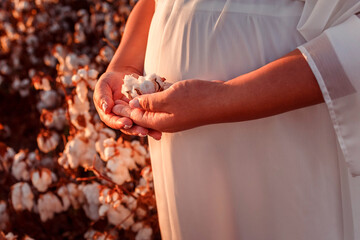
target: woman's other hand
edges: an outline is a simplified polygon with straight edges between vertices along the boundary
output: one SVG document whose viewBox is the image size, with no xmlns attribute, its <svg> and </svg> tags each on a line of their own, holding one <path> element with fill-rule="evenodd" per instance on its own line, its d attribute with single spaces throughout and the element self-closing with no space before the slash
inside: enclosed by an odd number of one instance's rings
<svg viewBox="0 0 360 240">
<path fill-rule="evenodd" d="M 220 81 L 185 80 L 174 84 L 168 89 L 162 92 L 140 96 L 130 101 L 130 105 L 133 109 L 130 113 L 130 117 L 135 123 L 144 127 L 154 129 L 163 132 L 174 132 L 188 129 L 202 125 L 218 122 L 222 113 L 226 101 L 222 101 L 222 97 L 226 96 L 227 87 Z M 120 114 L 123 110 L 121 104 L 116 104 L 113 108 L 114 114 Z"/>
</svg>

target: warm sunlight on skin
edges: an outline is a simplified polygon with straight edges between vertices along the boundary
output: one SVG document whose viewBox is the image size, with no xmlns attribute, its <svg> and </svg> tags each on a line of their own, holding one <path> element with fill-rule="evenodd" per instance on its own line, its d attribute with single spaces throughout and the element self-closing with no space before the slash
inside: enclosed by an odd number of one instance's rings
<svg viewBox="0 0 360 240">
<path fill-rule="evenodd" d="M 154 94 L 140 96 L 130 102 L 130 106 L 137 108 L 132 111 L 130 117 L 136 124 L 163 132 L 174 132 L 189 129 L 198 126 L 209 124 L 227 122 L 243 121 L 262 118 L 323 102 L 321 91 L 311 70 L 300 51 L 296 50 L 289 54 L 259 69 L 231 80 L 225 83 L 218 81 L 209 81 L 189 80 L 178 82 L 166 91 Z"/>
<path fill-rule="evenodd" d="M 115 100 L 121 101 L 123 108 L 120 112 L 126 112 L 128 107 L 127 100 L 121 93 L 122 80 L 125 75 L 128 74 L 142 75 L 149 28 L 155 8 L 155 4 L 153 0 L 143 0 L 136 4 L 128 19 L 125 31 L 120 44 L 111 62 L 108 67 L 106 72 L 102 75 L 97 83 L 94 93 L 94 103 L 101 119 L 106 125 L 115 129 L 119 129 L 126 134 L 142 136 L 150 135 L 156 139 L 160 139 L 162 133 L 138 126 L 133 126 L 133 122 L 119 113 L 119 116 L 112 113 L 111 111 L 114 105 Z"/>
</svg>

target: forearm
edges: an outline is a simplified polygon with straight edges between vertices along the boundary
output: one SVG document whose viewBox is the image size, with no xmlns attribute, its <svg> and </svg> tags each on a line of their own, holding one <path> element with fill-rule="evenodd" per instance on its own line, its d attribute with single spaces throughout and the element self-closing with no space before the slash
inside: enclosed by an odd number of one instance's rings
<svg viewBox="0 0 360 240">
<path fill-rule="evenodd" d="M 299 50 L 295 50 L 289 54 L 259 69 L 244 75 L 238 77 L 225 83 L 228 89 L 227 92 L 228 96 L 226 105 L 220 121 L 223 122 L 241 121 L 262 118 L 278 114 L 323 102 L 323 97 L 317 82 L 310 68 Z"/>
<path fill-rule="evenodd" d="M 116 72 L 123 69 L 128 69 L 141 75 L 142 75 L 146 50 L 148 34 L 151 22 L 155 9 L 155 5 L 154 0 L 140 0 L 136 5 L 132 11 L 128 19 L 124 33 L 120 44 L 116 52 L 107 69 L 107 71 L 112 72 Z"/>
</svg>

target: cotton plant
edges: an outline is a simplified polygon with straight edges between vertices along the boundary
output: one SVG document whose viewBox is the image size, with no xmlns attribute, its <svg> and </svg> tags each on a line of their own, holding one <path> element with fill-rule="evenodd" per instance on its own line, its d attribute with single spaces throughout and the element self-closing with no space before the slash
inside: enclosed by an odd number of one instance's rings
<svg viewBox="0 0 360 240">
<path fill-rule="evenodd" d="M 0 200 L 0 230 L 8 218 L 6 214 L 16 211 L 19 217 L 25 210 L 40 216 L 40 224 L 56 218 L 58 213 L 71 211 L 76 213 L 84 211 L 87 218 L 94 222 L 107 220 L 108 224 L 101 230 L 92 230 L 90 226 L 83 238 L 90 239 L 120 239 L 124 233 L 131 232 L 138 239 L 146 239 L 153 234 L 148 229 L 156 218 L 150 209 L 154 208 L 152 183 L 147 176 L 148 170 L 141 171 L 149 165 L 149 153 L 142 143 L 132 137 L 119 138 L 119 133 L 103 125 L 95 110 L 92 100 L 92 96 L 99 73 L 103 72 L 115 53 L 115 49 L 123 33 L 126 20 L 130 12 L 131 6 L 116 0 L 107 2 L 93 1 L 90 12 L 87 8 L 74 10 L 67 4 L 57 0 L 16 0 L 13 5 L 9 0 L 3 0 L 9 5 L 10 11 L 0 10 L 0 54 L 7 55 L 8 59 L 0 59 L 0 86 L 9 89 L 10 94 L 18 94 L 24 98 L 35 99 L 41 127 L 36 138 L 38 150 L 31 149 L 16 151 L 0 142 L 0 170 L 5 179 L 12 183 L 8 201 Z M 102 37 L 96 41 L 96 46 L 89 47 L 89 36 Z M 156 91 L 161 83 L 157 77 L 153 85 Z M 16 239 L 18 233 L 9 234 L 7 239 Z M 5 131 L 0 129 L 1 138 L 5 136 Z M 147 82 L 142 88 L 150 86 Z M 136 2 L 130 1 L 132 6 Z"/>
</svg>

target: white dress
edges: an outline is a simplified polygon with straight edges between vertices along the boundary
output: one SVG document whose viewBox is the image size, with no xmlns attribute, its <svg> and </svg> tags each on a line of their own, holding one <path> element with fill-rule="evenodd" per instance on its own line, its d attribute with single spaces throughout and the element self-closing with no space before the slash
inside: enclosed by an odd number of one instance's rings
<svg viewBox="0 0 360 240">
<path fill-rule="evenodd" d="M 161 141 L 149 140 L 160 226 L 163 239 L 206 240 L 217 239 L 272 240 L 326 240 L 355 239 L 350 187 L 348 174 L 326 104 L 325 103 L 262 119 L 236 123 L 210 125 L 172 134 L 164 133 Z M 296 29 L 304 7 L 304 2 L 293 0 L 158 0 L 150 29 L 145 64 L 145 73 L 156 73 L 173 82 L 193 78 L 205 80 L 227 80 L 256 69 L 286 54 L 307 41 Z"/>
</svg>

